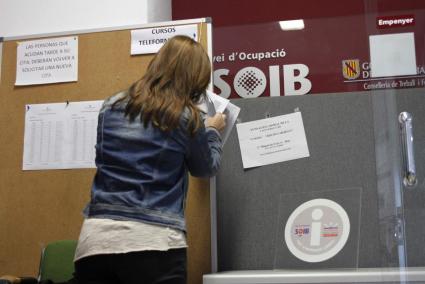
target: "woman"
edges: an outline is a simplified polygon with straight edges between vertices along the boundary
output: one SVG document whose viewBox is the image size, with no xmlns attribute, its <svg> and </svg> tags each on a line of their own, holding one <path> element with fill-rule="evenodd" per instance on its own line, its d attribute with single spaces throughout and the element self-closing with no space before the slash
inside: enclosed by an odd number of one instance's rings
<svg viewBox="0 0 425 284">
<path fill-rule="evenodd" d="M 186 283 L 186 246 L 184 212 L 188 182 L 188 170 L 193 176 L 206 177 L 214 175 L 219 167 L 222 148 L 220 132 L 225 126 L 225 115 L 218 113 L 212 117 L 204 117 L 197 106 L 210 82 L 211 69 L 209 58 L 200 44 L 188 37 L 176 36 L 167 41 L 150 63 L 144 76 L 127 90 L 106 100 L 99 114 L 96 154 L 97 171 L 92 185 L 91 200 L 85 210 L 86 217 L 81 230 L 75 257 L 75 279 L 80 283 Z"/>
</svg>

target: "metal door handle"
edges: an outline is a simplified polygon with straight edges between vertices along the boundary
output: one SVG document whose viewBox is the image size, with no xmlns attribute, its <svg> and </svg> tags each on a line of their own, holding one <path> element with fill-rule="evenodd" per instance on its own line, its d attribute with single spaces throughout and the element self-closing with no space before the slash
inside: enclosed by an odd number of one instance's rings
<svg viewBox="0 0 425 284">
<path fill-rule="evenodd" d="M 403 152 L 404 170 L 404 177 L 403 181 L 405 185 L 410 187 L 414 186 L 417 182 L 415 162 L 414 151 L 413 138 L 412 115 L 407 112 L 401 112 L 399 115 L 399 120 L 401 132 L 402 148 Z"/>
</svg>

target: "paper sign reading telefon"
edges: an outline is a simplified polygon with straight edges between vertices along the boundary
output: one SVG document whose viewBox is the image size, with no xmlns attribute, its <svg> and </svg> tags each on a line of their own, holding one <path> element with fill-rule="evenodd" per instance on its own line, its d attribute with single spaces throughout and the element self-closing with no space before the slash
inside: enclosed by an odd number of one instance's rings
<svg viewBox="0 0 425 284">
<path fill-rule="evenodd" d="M 242 157 L 243 167 L 248 168 L 260 166 L 307 157 L 310 155 L 308 147 L 301 114 L 299 111 L 295 113 L 238 124 L 236 125 Z"/>
<path fill-rule="evenodd" d="M 156 53 L 168 39 L 174 36 L 179 35 L 185 35 L 192 38 L 196 41 L 198 40 L 198 28 L 196 24 L 192 24 L 190 25 L 182 25 L 162 27 L 149 28 L 134 30 L 131 31 L 131 55 Z"/>
</svg>

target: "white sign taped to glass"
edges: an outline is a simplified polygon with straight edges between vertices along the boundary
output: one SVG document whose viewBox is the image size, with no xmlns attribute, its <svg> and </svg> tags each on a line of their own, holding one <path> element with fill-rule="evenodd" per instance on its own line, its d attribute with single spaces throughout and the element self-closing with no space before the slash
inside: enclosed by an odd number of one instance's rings
<svg viewBox="0 0 425 284">
<path fill-rule="evenodd" d="M 347 213 L 343 207 L 334 201 L 327 199 L 319 198 L 308 201 L 302 204 L 295 209 L 289 217 L 285 226 L 285 242 L 290 252 L 298 258 L 304 261 L 313 263 L 327 260 L 338 254 L 342 250 L 348 239 L 350 231 L 350 221 Z"/>
<path fill-rule="evenodd" d="M 301 112 L 293 112 L 295 113 L 242 123 L 236 124 L 243 164 L 243 168 L 249 168 L 302 158 L 310 156 L 305 133 Z"/>
</svg>

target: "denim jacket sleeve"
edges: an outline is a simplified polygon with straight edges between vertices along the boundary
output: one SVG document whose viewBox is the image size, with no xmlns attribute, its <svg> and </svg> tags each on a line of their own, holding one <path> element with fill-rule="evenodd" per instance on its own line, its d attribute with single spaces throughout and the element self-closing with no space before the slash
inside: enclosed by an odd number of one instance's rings
<svg viewBox="0 0 425 284">
<path fill-rule="evenodd" d="M 209 127 L 201 127 L 195 134 L 194 136 L 190 136 L 188 140 L 188 146 L 186 158 L 186 164 L 190 173 L 194 176 L 199 177 L 210 177 L 215 175 L 219 169 L 222 151 L 222 141 L 220 133 L 216 129 Z"/>
<path fill-rule="evenodd" d="M 183 113 L 181 118 L 179 135 L 180 137 L 180 143 L 184 144 L 185 152 L 185 165 L 192 176 L 199 177 L 210 177 L 215 175 L 218 171 L 220 166 L 222 151 L 222 139 L 220 133 L 215 128 L 202 126 L 192 135 L 188 134 L 187 127 L 190 115 L 188 110 L 186 109 Z M 200 117 L 205 118 L 203 112 Z"/>
</svg>

